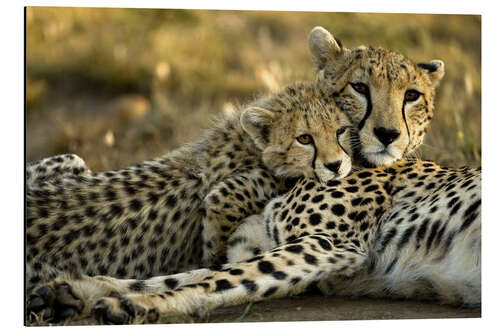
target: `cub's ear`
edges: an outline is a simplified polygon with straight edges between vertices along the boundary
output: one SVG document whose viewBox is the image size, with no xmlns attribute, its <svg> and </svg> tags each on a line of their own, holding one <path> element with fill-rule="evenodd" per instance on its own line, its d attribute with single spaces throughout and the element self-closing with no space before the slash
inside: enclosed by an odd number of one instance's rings
<svg viewBox="0 0 500 333">
<path fill-rule="evenodd" d="M 340 41 L 334 37 L 325 29 L 319 26 L 313 28 L 309 35 L 309 48 L 312 55 L 315 66 L 317 72 L 323 69 L 328 61 L 329 59 L 334 60 L 341 54 L 343 49 Z"/>
<path fill-rule="evenodd" d="M 240 121 L 243 128 L 250 136 L 254 141 L 259 148 L 263 149 L 269 144 L 270 140 L 270 132 L 273 121 L 277 118 L 278 114 L 274 112 L 258 107 L 249 107 L 241 113 Z"/>
<path fill-rule="evenodd" d="M 418 63 L 417 66 L 425 70 L 428 74 L 431 80 L 433 88 L 434 87 L 436 87 L 445 74 L 445 66 L 443 61 L 439 60 L 430 60 L 432 61 L 422 63 Z"/>
</svg>

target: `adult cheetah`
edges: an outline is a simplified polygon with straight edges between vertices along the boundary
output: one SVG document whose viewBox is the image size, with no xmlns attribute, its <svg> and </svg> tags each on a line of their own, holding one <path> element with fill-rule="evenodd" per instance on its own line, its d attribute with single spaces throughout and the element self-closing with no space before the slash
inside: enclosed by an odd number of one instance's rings
<svg viewBox="0 0 500 333">
<path fill-rule="evenodd" d="M 261 215 L 251 216 L 238 228 L 229 241 L 228 257 L 234 261 L 218 269 L 201 269 L 169 276 L 159 276 L 144 280 L 120 280 L 109 277 L 54 280 L 55 292 L 47 288 L 39 298 L 46 300 L 56 298 L 55 306 L 45 302 L 45 306 L 63 313 L 72 310 L 79 301 L 90 307 L 95 318 L 103 323 L 140 323 L 156 321 L 160 315 L 183 314 L 203 315 L 217 307 L 297 294 L 315 282 L 324 294 L 422 299 L 463 306 L 479 306 L 481 299 L 481 213 L 480 170 L 465 167 L 458 169 L 445 168 L 428 161 L 399 161 L 389 167 L 380 167 L 358 171 L 343 179 L 330 181 L 325 186 L 308 177 L 300 180 L 291 191 L 272 200 Z M 255 247 L 262 251 L 258 256 L 252 252 Z"/>
</svg>

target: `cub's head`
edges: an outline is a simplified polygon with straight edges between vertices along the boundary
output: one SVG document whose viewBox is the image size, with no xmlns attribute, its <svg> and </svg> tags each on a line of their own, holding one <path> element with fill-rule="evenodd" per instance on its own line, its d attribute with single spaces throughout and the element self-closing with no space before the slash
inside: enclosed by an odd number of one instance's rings
<svg viewBox="0 0 500 333">
<path fill-rule="evenodd" d="M 350 122 L 345 114 L 333 106 L 325 106 L 315 94 L 314 87 L 299 85 L 291 86 L 257 106 L 250 107 L 242 112 L 240 120 L 243 128 L 253 140 L 258 148 L 262 150 L 263 163 L 279 177 L 295 177 L 304 176 L 314 178 L 324 183 L 330 180 L 344 177 L 351 171 L 350 146 Z"/>
<path fill-rule="evenodd" d="M 433 114 L 435 89 L 444 75 L 444 63 L 438 59 L 424 63 L 414 64 L 403 56 L 394 52 L 381 48 L 366 47 L 362 46 L 355 49 L 347 49 L 324 28 L 316 27 L 310 33 L 309 44 L 315 65 L 317 76 L 317 84 L 327 102 L 333 100 L 348 116 L 357 130 L 357 136 L 353 136 L 352 148 L 356 161 L 366 165 L 388 165 L 415 150 L 422 142 Z"/>
</svg>

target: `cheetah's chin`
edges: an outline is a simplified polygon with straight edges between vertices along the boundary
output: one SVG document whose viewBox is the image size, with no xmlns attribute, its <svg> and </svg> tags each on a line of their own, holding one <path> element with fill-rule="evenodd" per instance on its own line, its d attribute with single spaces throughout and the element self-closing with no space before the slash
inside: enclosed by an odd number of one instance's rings
<svg viewBox="0 0 500 333">
<path fill-rule="evenodd" d="M 375 153 L 375 152 L 366 153 L 364 151 L 363 156 L 366 160 L 374 165 L 381 165 L 386 166 L 390 165 L 401 158 L 401 157 L 396 156 L 401 154 L 395 154 L 386 149 L 383 150 Z"/>
</svg>

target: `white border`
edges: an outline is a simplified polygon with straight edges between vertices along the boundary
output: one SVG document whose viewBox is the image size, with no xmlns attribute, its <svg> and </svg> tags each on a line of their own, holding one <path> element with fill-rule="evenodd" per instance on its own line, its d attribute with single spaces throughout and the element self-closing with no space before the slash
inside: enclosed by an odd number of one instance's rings
<svg viewBox="0 0 500 333">
<path fill-rule="evenodd" d="M 348 321 L 296 323 L 222 324 L 182 325 L 150 325 L 139 329 L 144 330 L 164 330 L 175 331 L 216 329 L 225 331 L 234 330 L 253 333 L 256 329 L 305 330 L 392 331 L 438 331 L 469 332 L 473 331 L 488 332 L 498 328 L 498 303 L 500 278 L 499 274 L 498 247 L 500 231 L 496 209 L 497 194 L 500 184 L 496 173 L 499 160 L 497 142 L 499 142 L 500 111 L 496 100 L 499 83 L 499 62 L 498 35 L 500 18 L 493 2 L 479 0 L 463 2 L 418 0 L 410 2 L 396 1 L 323 1 L 317 0 L 276 2 L 256 0 L 242 4 L 232 1 L 148 1 L 110 1 L 85 0 L 75 1 L 62 0 L 42 1 L 33 0 L 9 4 L 0 11 L 2 26 L 2 53 L 0 89 L 2 98 L 2 114 L 5 118 L 0 132 L 2 145 L 1 175 L 7 182 L 7 186 L 2 186 L 1 203 L 9 212 L 2 217 L 1 247 L 2 283 L 4 294 L 0 301 L 0 313 L 3 319 L 2 326 L 6 328 L 27 329 L 22 327 L 22 308 L 23 264 L 22 250 L 23 244 L 21 230 L 23 218 L 22 204 L 23 196 L 24 131 L 23 114 L 23 6 L 63 6 L 157 8 L 227 9 L 283 10 L 304 11 L 433 13 L 466 14 L 482 14 L 483 69 L 482 110 L 483 134 L 482 138 L 483 162 L 483 189 L 485 199 L 483 205 L 483 304 L 482 319 L 359 321 Z M 136 326 L 110 328 L 112 330 L 136 330 Z M 71 327 L 77 331 L 89 330 L 89 327 Z M 111 330 L 106 327 L 91 327 L 98 330 Z M 68 329 L 62 328 L 36 328 L 43 330 Z"/>
</svg>

